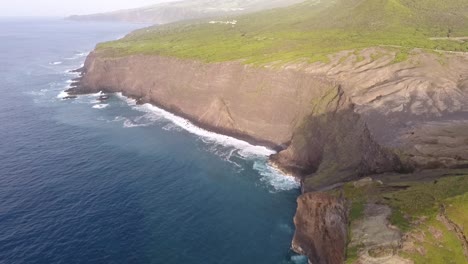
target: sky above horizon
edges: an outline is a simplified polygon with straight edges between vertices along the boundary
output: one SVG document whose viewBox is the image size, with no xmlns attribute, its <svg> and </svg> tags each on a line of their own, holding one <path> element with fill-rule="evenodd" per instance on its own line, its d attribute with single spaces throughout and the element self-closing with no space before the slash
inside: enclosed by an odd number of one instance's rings
<svg viewBox="0 0 468 264">
<path fill-rule="evenodd" d="M 112 11 L 121 9 L 134 8 L 165 2 L 170 2 L 176 0 L 13 0 L 11 1 L 5 0 L 0 1 L 0 17 L 29 16 L 58 16 L 62 17 L 77 14 L 88 14 Z"/>
</svg>

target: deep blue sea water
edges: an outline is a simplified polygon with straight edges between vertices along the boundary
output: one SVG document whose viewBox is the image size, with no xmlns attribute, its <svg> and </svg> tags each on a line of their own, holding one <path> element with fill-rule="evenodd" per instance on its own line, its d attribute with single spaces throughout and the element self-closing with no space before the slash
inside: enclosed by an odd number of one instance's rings
<svg viewBox="0 0 468 264">
<path fill-rule="evenodd" d="M 296 205 L 295 200 L 299 192 L 294 181 L 279 174 L 267 166 L 264 149 L 201 131 L 179 119 L 150 106 L 137 106 L 130 100 L 115 95 L 105 104 L 96 103 L 96 95 L 83 96 L 76 100 L 61 100 L 58 96 L 75 76 L 66 71 L 80 67 L 86 55 L 99 42 L 117 38 L 142 25 L 68 22 L 56 19 L 0 19 L 0 263 L 204 263 L 293 263 L 298 257 L 292 255 L 289 249 L 294 230 L 292 220 Z"/>
</svg>

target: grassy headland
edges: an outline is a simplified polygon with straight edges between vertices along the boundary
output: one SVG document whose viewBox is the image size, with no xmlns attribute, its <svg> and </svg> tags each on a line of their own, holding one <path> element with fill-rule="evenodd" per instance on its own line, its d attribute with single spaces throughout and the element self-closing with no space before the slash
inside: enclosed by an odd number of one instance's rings
<svg viewBox="0 0 468 264">
<path fill-rule="evenodd" d="M 350 226 L 366 217 L 364 211 L 365 206 L 370 203 L 386 205 L 391 208 L 392 212 L 389 219 L 391 224 L 398 228 L 405 234 L 402 247 L 398 250 L 398 254 L 419 264 L 432 263 L 465 263 L 466 259 L 464 252 L 463 243 L 457 235 L 456 231 L 443 219 L 447 219 L 464 230 L 468 224 L 466 215 L 468 200 L 468 175 L 461 175 L 455 174 L 433 180 L 419 182 L 414 181 L 383 184 L 375 181 L 364 186 L 358 186 L 348 183 L 342 188 L 342 193 L 350 203 Z M 354 263 L 357 259 L 358 252 L 364 248 L 353 245 L 348 248 L 348 258 L 347 263 Z"/>
</svg>

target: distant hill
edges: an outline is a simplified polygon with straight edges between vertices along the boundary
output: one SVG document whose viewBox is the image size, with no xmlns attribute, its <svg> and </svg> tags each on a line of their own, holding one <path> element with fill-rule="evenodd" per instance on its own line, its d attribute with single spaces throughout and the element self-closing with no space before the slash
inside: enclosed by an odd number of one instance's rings
<svg viewBox="0 0 468 264">
<path fill-rule="evenodd" d="M 101 44 L 98 49 L 120 54 L 149 53 L 211 61 L 241 60 L 257 63 L 280 61 L 286 62 L 301 59 L 308 59 L 312 61 L 326 60 L 328 55 L 340 51 L 379 46 L 385 46 L 402 49 L 397 61 L 405 59 L 407 51 L 414 48 L 433 50 L 460 51 L 468 51 L 466 39 L 468 35 L 468 0 L 450 0 L 444 1 L 422 0 L 309 0 L 290 6 L 227 18 L 214 24 L 208 19 L 148 28 L 137 31 L 118 41 Z"/>
<path fill-rule="evenodd" d="M 67 17 L 71 20 L 84 21 L 117 21 L 143 23 L 156 24 L 163 24 L 185 20 L 224 16 L 240 14 L 244 14 L 252 12 L 279 7 L 283 7 L 304 1 L 304 0 L 185 0 L 176 2 L 162 3 L 140 8 L 103 13 L 86 15 L 78 15 Z"/>
</svg>

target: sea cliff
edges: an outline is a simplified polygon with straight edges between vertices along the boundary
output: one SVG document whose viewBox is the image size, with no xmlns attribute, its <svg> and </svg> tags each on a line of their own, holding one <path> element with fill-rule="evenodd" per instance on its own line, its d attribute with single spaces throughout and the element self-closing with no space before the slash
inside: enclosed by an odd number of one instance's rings
<svg viewBox="0 0 468 264">
<path fill-rule="evenodd" d="M 68 93 L 120 92 L 142 103 L 151 103 L 188 119 L 202 127 L 276 149 L 279 153 L 271 157 L 272 164 L 300 178 L 304 195 L 298 198 L 299 205 L 296 217 L 296 231 L 293 248 L 318 263 L 341 263 L 345 256 L 347 217 L 349 205 L 341 199 L 329 194 L 311 194 L 319 190 L 328 190 L 369 175 L 391 172 L 411 172 L 424 169 L 465 168 L 468 163 L 466 144 L 468 138 L 467 131 L 468 123 L 463 119 L 468 109 L 468 62 L 467 55 L 443 54 L 444 64 L 439 63 L 440 55 L 416 51 L 406 62 L 394 63 L 396 52 L 385 48 L 370 48 L 359 52 L 351 51 L 332 55 L 327 63 L 302 63 L 257 66 L 247 65 L 240 61 L 213 63 L 154 55 L 111 56 L 98 50 L 88 56 L 77 87 L 71 89 Z M 309 218 L 312 214 L 319 228 L 312 228 Z M 324 231 L 330 236 L 321 238 L 313 235 Z"/>
</svg>

